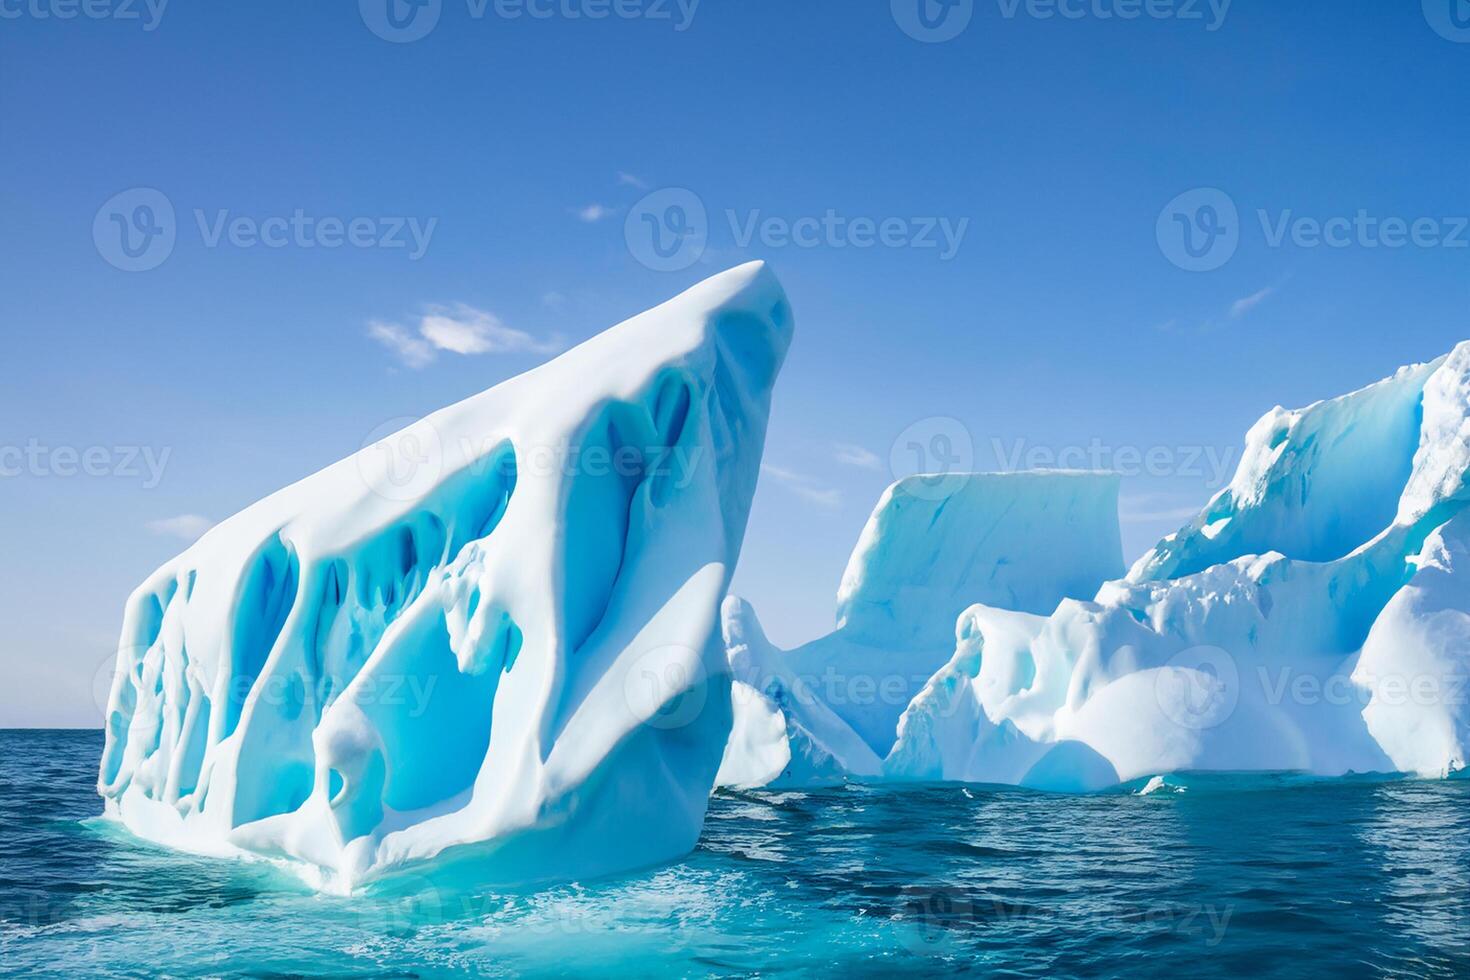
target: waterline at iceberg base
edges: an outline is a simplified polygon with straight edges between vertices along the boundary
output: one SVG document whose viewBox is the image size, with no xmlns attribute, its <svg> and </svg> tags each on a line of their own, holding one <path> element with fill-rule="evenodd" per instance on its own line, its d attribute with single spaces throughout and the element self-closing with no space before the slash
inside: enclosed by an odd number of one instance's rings
<svg viewBox="0 0 1470 980">
<path fill-rule="evenodd" d="M 1056 792 L 1188 790 L 1196 773 L 1453 774 L 1466 764 L 1463 678 L 1470 670 L 1469 558 L 1470 344 L 1360 391 L 1296 411 L 1273 409 L 1252 429 L 1235 479 L 1197 517 L 1127 568 L 1119 545 L 1117 476 L 1096 472 L 942 473 L 900 479 L 881 498 L 846 568 L 833 633 L 788 652 L 769 643 L 750 604 L 727 594 L 756 487 L 774 385 L 793 333 L 791 308 L 773 274 L 759 262 L 729 271 L 523 375 L 442 411 L 241 511 L 150 577 L 128 602 L 98 779 L 107 817 L 140 837 L 184 851 L 267 859 L 334 893 L 430 874 L 437 882 L 513 887 L 611 876 L 676 860 L 697 844 L 712 793 L 885 784 L 885 801 L 914 783 L 1000 784 Z"/>
<path fill-rule="evenodd" d="M 1268 775 L 1170 778 L 1168 788 L 1149 793 L 1060 794 L 951 784 L 850 783 L 805 791 L 719 789 L 712 798 L 698 846 L 685 857 L 639 872 L 530 889 L 444 884 L 412 871 L 379 879 L 348 896 L 322 894 L 266 862 L 217 860 L 149 845 L 110 821 L 89 820 L 101 807 L 93 785 L 102 732 L 0 732 L 0 961 L 8 975 L 28 977 L 252 976 L 483 977 L 927 976 L 942 975 L 1193 977 L 1465 976 L 1470 967 L 1470 780 L 1302 779 Z"/>
</svg>

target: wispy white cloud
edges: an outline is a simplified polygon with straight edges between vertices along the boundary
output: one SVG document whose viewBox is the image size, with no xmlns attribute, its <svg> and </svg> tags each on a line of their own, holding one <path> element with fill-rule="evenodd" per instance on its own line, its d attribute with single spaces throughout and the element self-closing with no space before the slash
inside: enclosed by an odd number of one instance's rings
<svg viewBox="0 0 1470 980">
<path fill-rule="evenodd" d="M 370 321 L 367 334 L 394 353 L 406 367 L 421 368 L 432 362 L 440 351 L 464 355 L 504 353 L 555 353 L 563 348 L 558 338 L 540 339 L 527 332 L 507 326 L 495 314 L 462 303 L 428 307 L 413 330 L 387 321 Z"/>
<path fill-rule="evenodd" d="M 559 291 L 552 290 L 543 294 L 542 299 L 543 305 L 552 310 L 557 311 L 563 310 L 567 304 L 567 297 Z"/>
<path fill-rule="evenodd" d="M 1248 296 L 1238 299 L 1231 305 L 1230 313 L 1231 319 L 1239 319 L 1248 313 L 1268 298 L 1276 291 L 1274 287 L 1266 287 Z"/>
<path fill-rule="evenodd" d="M 648 185 L 644 180 L 630 173 L 620 170 L 617 174 L 617 181 L 620 185 L 629 186 L 639 189 L 647 189 Z"/>
<path fill-rule="evenodd" d="M 614 209 L 598 203 L 593 203 L 581 208 L 574 209 L 573 213 L 582 221 L 589 224 L 599 222 L 615 213 Z"/>
<path fill-rule="evenodd" d="M 191 542 L 197 539 L 213 526 L 214 522 L 208 518 L 197 514 L 185 514 L 172 517 L 149 521 L 146 526 L 148 530 L 156 534 L 179 538 Z"/>
<path fill-rule="evenodd" d="M 421 320 L 420 331 L 429 342 L 440 349 L 462 354 L 527 352 L 538 353 L 551 353 L 562 349 L 558 340 L 539 340 L 529 333 L 509 327 L 493 314 L 461 303 L 448 307 L 433 307 Z"/>
<path fill-rule="evenodd" d="M 863 447 L 855 444 L 835 443 L 834 447 L 835 457 L 838 462 L 863 469 L 876 470 L 882 470 L 882 460 L 878 455 Z"/>
<path fill-rule="evenodd" d="M 1242 319 L 1277 292 L 1277 286 L 1268 286 L 1232 302 L 1223 313 L 1210 316 L 1191 328 L 1186 321 L 1175 318 L 1157 325 L 1155 329 L 1161 333 L 1190 332 L 1200 334 L 1210 333 L 1228 322 Z"/>
<path fill-rule="evenodd" d="M 814 478 L 804 474 L 763 462 L 761 471 L 801 497 L 824 508 L 836 508 L 842 504 L 842 491 L 824 485 Z"/>
<path fill-rule="evenodd" d="M 371 321 L 368 328 L 368 335 L 395 353 L 404 364 L 411 368 L 423 368 L 435 358 L 435 352 L 433 346 L 421 337 L 410 333 L 405 329 L 397 324 L 380 321 Z"/>
</svg>

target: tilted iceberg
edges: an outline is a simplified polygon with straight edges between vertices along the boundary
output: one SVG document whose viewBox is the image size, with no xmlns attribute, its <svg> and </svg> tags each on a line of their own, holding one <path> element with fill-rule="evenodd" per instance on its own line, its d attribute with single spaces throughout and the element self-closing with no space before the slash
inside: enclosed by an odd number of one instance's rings
<svg viewBox="0 0 1470 980">
<path fill-rule="evenodd" d="M 955 649 L 902 710 L 890 748 L 817 697 L 789 708 L 793 657 L 770 651 L 747 607 L 727 603 L 724 628 L 735 670 L 736 724 L 719 779 L 741 785 L 812 782 L 845 777 L 984 782 L 1084 791 L 1164 773 L 1194 770 L 1293 770 L 1325 775 L 1375 771 L 1443 775 L 1464 769 L 1470 740 L 1470 517 L 1463 513 L 1470 498 L 1470 343 L 1433 363 L 1406 368 L 1376 385 L 1296 411 L 1273 409 L 1252 428 L 1235 479 L 1190 522 L 1089 598 L 1071 590 L 1053 610 L 986 594 L 971 585 L 974 604 L 958 617 Z M 910 661 L 906 645 L 886 641 L 882 650 L 833 651 L 838 668 L 878 675 Z M 1056 536 L 1040 535 L 1025 557 L 1044 570 L 1058 566 Z M 773 694 L 741 700 L 742 672 L 776 678 Z M 891 607 L 906 618 L 921 611 L 900 602 Z"/>
<path fill-rule="evenodd" d="M 480 880 L 533 881 L 608 873 L 671 858 L 695 845 L 729 725 L 728 673 L 716 619 L 743 537 L 762 452 L 771 392 L 792 333 L 790 308 L 773 275 L 757 262 L 722 274 L 535 369 L 440 412 L 255 504 L 216 527 L 147 580 L 128 602 L 98 782 L 108 813 L 142 836 L 186 849 L 282 858 L 329 888 L 342 888 L 434 857 L 434 869 L 471 868 Z"/>
<path fill-rule="evenodd" d="M 1053 611 L 1065 597 L 1084 598 L 1124 571 L 1118 523 L 1118 478 L 1108 474 L 1056 471 L 911 477 L 892 485 L 879 501 L 846 568 L 838 594 L 837 628 L 830 634 L 791 651 L 778 650 L 767 641 L 749 604 L 735 597 L 727 599 L 722 619 L 734 678 L 735 727 L 718 780 L 723 785 L 808 784 L 853 776 L 876 777 L 884 773 L 905 707 L 954 653 L 954 620 L 971 602 L 984 601 L 1040 615 Z"/>
</svg>

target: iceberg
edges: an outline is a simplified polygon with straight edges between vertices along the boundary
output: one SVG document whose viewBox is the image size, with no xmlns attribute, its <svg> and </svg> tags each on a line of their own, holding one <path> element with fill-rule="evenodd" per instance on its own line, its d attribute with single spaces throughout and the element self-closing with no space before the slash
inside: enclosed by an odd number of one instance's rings
<svg viewBox="0 0 1470 980">
<path fill-rule="evenodd" d="M 1463 586 L 1453 583 L 1470 461 L 1470 344 L 1434 362 L 1407 368 L 1365 389 L 1294 411 L 1276 408 L 1251 428 L 1235 478 L 1189 524 L 1170 535 L 1088 602 L 1066 601 L 1048 618 L 977 604 L 959 618 L 956 656 L 906 711 L 895 756 L 902 776 L 1014 783 L 1059 790 L 1085 790 L 1177 771 L 1289 770 L 1327 776 L 1358 772 L 1448 773 L 1462 767 L 1467 717 L 1457 702 L 1456 680 L 1470 665 Z M 1430 692 L 1421 699 L 1387 696 L 1401 689 Z"/>
<path fill-rule="evenodd" d="M 1077 560 L 1069 538 L 1035 526 L 1030 547 L 1002 548 L 1055 590 L 1000 596 L 949 574 L 950 599 L 973 598 L 957 619 L 885 582 L 866 603 L 843 602 L 844 616 L 865 625 L 872 643 L 851 641 L 845 631 L 786 655 L 769 647 L 747 605 L 727 600 L 722 625 L 734 673 L 735 724 L 718 780 L 733 785 L 798 785 L 846 778 L 976 782 L 1082 793 L 1188 771 L 1292 771 L 1324 776 L 1371 772 L 1442 776 L 1463 770 L 1470 738 L 1470 522 L 1466 476 L 1470 469 L 1470 343 L 1433 362 L 1406 368 L 1359 391 L 1293 411 L 1276 407 L 1251 428 L 1237 473 L 1194 519 L 1088 595 L 1078 590 L 1097 563 L 1064 586 L 1054 576 Z M 924 671 L 940 624 L 955 622 L 952 651 L 900 710 L 856 710 L 812 689 L 802 676 L 821 666 L 873 678 L 895 669 Z M 876 550 L 900 556 L 924 551 L 923 528 L 890 521 Z M 950 548 L 984 553 L 992 542 L 971 530 Z M 870 550 L 885 528 L 876 519 L 864 536 Z"/>
<path fill-rule="evenodd" d="M 954 652 L 954 619 L 972 603 L 982 601 L 1041 615 L 1053 611 L 1063 599 L 1092 597 L 1104 581 L 1124 573 L 1118 521 L 1119 478 L 1110 474 L 1064 471 L 911 476 L 892 485 L 878 502 L 849 561 L 837 596 L 837 627 L 832 633 L 791 651 L 777 650 L 765 637 L 751 605 L 734 596 L 727 600 L 721 617 L 734 680 L 734 729 L 717 782 L 729 786 L 800 785 L 882 775 L 905 708 Z"/>
<path fill-rule="evenodd" d="M 793 332 L 790 307 L 772 272 L 757 262 L 724 273 L 521 376 L 434 414 L 263 500 L 218 525 L 138 587 L 127 605 L 98 778 L 107 814 L 140 836 L 182 849 L 272 859 L 298 870 L 317 887 L 341 891 L 409 866 L 515 884 L 594 876 L 670 860 L 695 845 L 730 723 L 728 667 L 718 628 L 719 609 L 738 555 L 759 470 L 772 389 Z"/>
</svg>

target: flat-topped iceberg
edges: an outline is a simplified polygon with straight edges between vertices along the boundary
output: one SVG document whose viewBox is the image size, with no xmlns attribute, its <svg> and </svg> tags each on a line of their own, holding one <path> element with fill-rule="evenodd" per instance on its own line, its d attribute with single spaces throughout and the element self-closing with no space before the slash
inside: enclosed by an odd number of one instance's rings
<svg viewBox="0 0 1470 980">
<path fill-rule="evenodd" d="M 850 559 L 839 590 L 836 630 L 790 652 L 776 649 L 766 639 L 749 604 L 732 596 L 722 614 L 734 679 L 735 727 L 718 780 L 723 785 L 807 784 L 854 776 L 879 777 L 898 735 L 901 714 L 929 679 L 954 654 L 954 618 L 972 602 L 985 601 L 1039 615 L 1053 611 L 1063 599 L 1091 597 L 1103 582 L 1124 572 L 1117 515 L 1119 479 L 1111 474 L 1055 471 L 910 477 L 893 485 L 877 504 Z"/>
<path fill-rule="evenodd" d="M 336 889 L 434 858 L 437 869 L 471 868 L 476 880 L 517 882 L 591 876 L 658 862 L 686 852 L 697 838 L 729 725 L 728 674 L 716 617 L 741 545 L 761 458 L 772 387 L 791 337 L 791 312 L 775 277 L 757 262 L 722 274 L 535 369 L 436 414 L 235 514 L 149 578 L 128 602 L 99 778 L 108 813 L 145 838 L 189 849 L 280 858 Z"/>
</svg>

